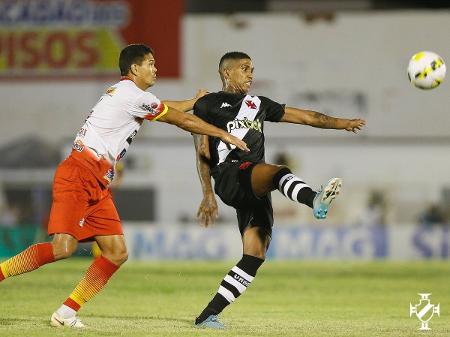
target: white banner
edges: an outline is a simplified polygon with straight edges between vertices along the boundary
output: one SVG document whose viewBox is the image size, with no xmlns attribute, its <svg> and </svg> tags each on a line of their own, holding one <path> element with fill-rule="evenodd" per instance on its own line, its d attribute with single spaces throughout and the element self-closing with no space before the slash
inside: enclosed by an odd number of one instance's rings
<svg viewBox="0 0 450 337">
<path fill-rule="evenodd" d="M 416 225 L 400 225 L 396 226 L 373 226 L 369 227 L 357 226 L 280 226 L 274 230 L 272 241 L 267 256 L 271 259 L 319 259 L 323 260 L 336 259 L 362 260 L 383 259 L 401 260 L 414 259 L 448 259 L 450 255 L 450 228 L 446 226 L 425 227 Z M 125 234 L 131 259 L 235 259 L 242 255 L 242 246 L 238 229 L 235 224 L 220 225 L 205 229 L 195 225 L 146 225 L 124 225 Z"/>
</svg>

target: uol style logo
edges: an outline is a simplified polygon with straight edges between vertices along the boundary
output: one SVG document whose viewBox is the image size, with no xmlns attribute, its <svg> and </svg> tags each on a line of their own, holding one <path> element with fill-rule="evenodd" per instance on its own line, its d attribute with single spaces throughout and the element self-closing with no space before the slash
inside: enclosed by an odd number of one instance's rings
<svg viewBox="0 0 450 337">
<path fill-rule="evenodd" d="M 428 325 L 429 320 L 430 321 L 434 314 L 440 315 L 440 304 L 435 305 L 431 303 L 429 297 L 432 293 L 417 293 L 421 296 L 419 304 L 413 305 L 410 302 L 410 318 L 414 313 L 421 322 L 421 326 L 418 330 L 431 330 Z"/>
</svg>

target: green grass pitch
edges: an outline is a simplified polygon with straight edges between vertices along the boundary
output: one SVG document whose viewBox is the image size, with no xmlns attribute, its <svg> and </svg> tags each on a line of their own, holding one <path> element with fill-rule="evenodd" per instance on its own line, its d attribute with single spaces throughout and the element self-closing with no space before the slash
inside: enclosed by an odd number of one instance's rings
<svg viewBox="0 0 450 337">
<path fill-rule="evenodd" d="M 90 263 L 89 258 L 57 262 L 32 273 L 6 280 L 0 284 L 0 336 L 46 336 L 290 336 L 344 336 L 379 337 L 450 336 L 450 262 L 408 262 L 404 263 L 380 262 L 266 262 L 260 270 L 257 277 L 246 293 L 222 313 L 221 319 L 228 326 L 226 331 L 199 330 L 193 327 L 193 319 L 216 292 L 219 283 L 234 262 L 173 262 L 127 263 L 113 278 L 104 291 L 80 310 L 80 317 L 89 328 L 82 331 L 51 328 L 48 322 L 51 314 L 69 294 Z M 432 292 L 431 303 L 441 305 L 441 316 L 433 317 L 430 323 L 431 331 L 419 332 L 419 320 L 415 317 L 409 318 L 409 303 L 418 303 L 418 292 Z"/>
</svg>

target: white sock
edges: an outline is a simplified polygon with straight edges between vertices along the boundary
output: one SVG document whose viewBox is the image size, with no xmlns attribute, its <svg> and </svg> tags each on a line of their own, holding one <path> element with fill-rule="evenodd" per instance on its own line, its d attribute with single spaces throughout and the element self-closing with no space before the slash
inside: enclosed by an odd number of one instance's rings
<svg viewBox="0 0 450 337">
<path fill-rule="evenodd" d="M 75 316 L 77 312 L 73 309 L 63 304 L 57 311 L 57 314 L 63 318 L 65 319 L 70 318 Z"/>
</svg>

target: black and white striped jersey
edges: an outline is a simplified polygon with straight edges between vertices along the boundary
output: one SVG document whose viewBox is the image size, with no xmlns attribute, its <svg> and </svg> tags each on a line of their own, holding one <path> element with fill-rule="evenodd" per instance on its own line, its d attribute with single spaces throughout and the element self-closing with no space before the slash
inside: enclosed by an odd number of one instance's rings
<svg viewBox="0 0 450 337">
<path fill-rule="evenodd" d="M 264 161 L 264 121 L 279 122 L 284 114 L 284 110 L 285 106 L 262 96 L 229 93 L 221 91 L 216 93 L 210 93 L 199 99 L 194 106 L 194 114 L 209 123 L 230 133 L 246 142 L 250 152 L 245 152 L 230 146 L 224 143 L 219 139 L 214 137 L 209 138 L 211 157 L 211 168 L 223 162 L 236 160 L 241 161 L 259 162 Z"/>
</svg>

